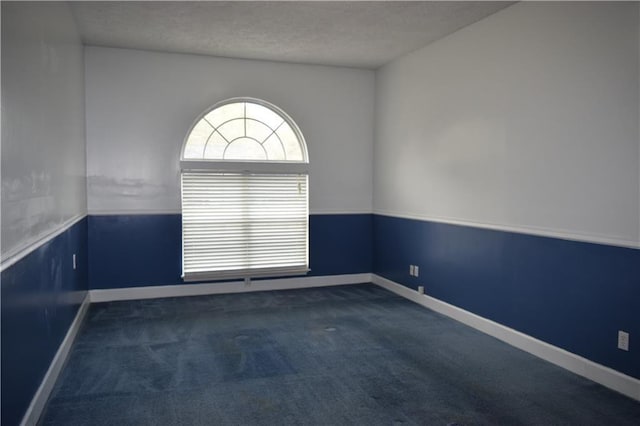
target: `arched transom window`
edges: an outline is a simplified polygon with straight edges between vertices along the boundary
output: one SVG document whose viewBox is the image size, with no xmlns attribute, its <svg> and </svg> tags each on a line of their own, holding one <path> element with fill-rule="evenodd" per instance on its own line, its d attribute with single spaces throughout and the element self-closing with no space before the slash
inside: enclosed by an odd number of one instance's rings
<svg viewBox="0 0 640 426">
<path fill-rule="evenodd" d="M 300 132 L 290 118 L 273 106 L 267 106 L 262 102 L 244 100 L 226 103 L 208 112 L 195 124 L 188 137 L 184 148 L 183 159 L 200 160 L 271 161 L 284 162 L 306 162 L 306 150 Z"/>
<path fill-rule="evenodd" d="M 183 243 L 183 278 L 189 281 L 228 278 L 245 278 L 259 276 L 276 276 L 307 273 L 308 269 L 308 159 L 305 141 L 298 127 L 288 115 L 278 108 L 264 101 L 247 98 L 235 98 L 218 104 L 201 116 L 191 128 L 183 145 L 181 160 Z"/>
</svg>

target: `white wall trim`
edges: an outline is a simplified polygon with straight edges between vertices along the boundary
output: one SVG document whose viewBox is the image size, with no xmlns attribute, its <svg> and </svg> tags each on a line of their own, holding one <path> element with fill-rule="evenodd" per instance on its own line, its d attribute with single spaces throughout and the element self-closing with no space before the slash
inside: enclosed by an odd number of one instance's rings
<svg viewBox="0 0 640 426">
<path fill-rule="evenodd" d="M 217 294 L 281 290 L 366 283 L 371 282 L 371 274 L 367 273 L 355 274 L 303 277 L 257 280 L 252 280 L 249 285 L 245 285 L 244 281 L 231 281 L 211 283 L 140 287 L 104 289 L 95 289 L 89 291 L 91 303 L 95 303 L 124 300 L 132 300 L 156 298 L 191 296 Z"/>
<path fill-rule="evenodd" d="M 522 225 L 516 226 L 479 222 L 468 220 L 447 218 L 425 215 L 409 213 L 405 214 L 379 209 L 375 209 L 373 214 L 383 216 L 432 222 L 487 229 L 510 232 L 529 235 L 555 238 L 573 241 L 601 244 L 629 248 L 640 248 L 640 241 L 637 241 L 591 234 L 583 234 L 569 231 L 565 231 Z"/>
<path fill-rule="evenodd" d="M 90 298 L 88 292 L 80 306 L 77 313 L 55 355 L 43 379 L 30 404 L 21 422 L 21 426 L 29 426 L 37 424 L 40 417 L 50 395 L 55 385 L 59 375 L 65 364 L 72 346 L 90 305 Z"/>
<path fill-rule="evenodd" d="M 153 215 L 174 214 L 179 215 L 182 213 L 181 209 L 167 209 L 165 210 L 162 209 L 158 210 L 89 210 L 88 215 L 101 216 L 133 215 Z M 338 215 L 373 214 L 371 210 L 363 210 L 357 209 L 351 210 L 315 209 L 311 209 L 309 215 Z"/>
<path fill-rule="evenodd" d="M 83 214 L 77 215 L 65 221 L 61 224 L 56 229 L 45 232 L 26 241 L 22 244 L 3 255 L 0 267 L 0 272 L 5 270 L 19 261 L 41 246 L 50 241 L 69 229 L 88 215 L 84 212 Z"/>
<path fill-rule="evenodd" d="M 640 380 L 634 378 L 545 342 L 475 314 L 427 295 L 420 294 L 416 291 L 395 282 L 372 273 L 372 282 L 377 285 L 434 311 L 440 313 L 538 357 L 623 394 L 627 396 L 640 401 Z"/>
<path fill-rule="evenodd" d="M 357 209 L 350 210 L 352 209 L 341 210 L 329 209 L 310 209 L 310 215 L 334 215 L 367 214 L 373 214 L 371 209 L 367 210 Z"/>
<path fill-rule="evenodd" d="M 88 215 L 91 216 L 107 216 L 130 215 L 167 215 L 171 214 L 178 215 L 182 214 L 181 209 L 166 209 L 146 210 L 142 209 L 130 210 L 123 209 L 115 210 L 108 210 L 90 209 Z"/>
</svg>

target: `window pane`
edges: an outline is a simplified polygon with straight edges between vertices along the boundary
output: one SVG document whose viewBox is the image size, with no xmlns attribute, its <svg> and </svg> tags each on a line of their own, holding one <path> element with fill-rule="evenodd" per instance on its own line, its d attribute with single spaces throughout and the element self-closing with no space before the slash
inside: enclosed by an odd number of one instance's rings
<svg viewBox="0 0 640 426">
<path fill-rule="evenodd" d="M 230 143 L 234 140 L 241 137 L 245 137 L 245 126 L 244 128 L 245 120 L 241 118 L 229 121 L 222 125 L 217 128 L 217 131 Z"/>
<path fill-rule="evenodd" d="M 257 140 L 258 142 L 262 143 L 273 133 L 273 129 L 272 129 L 261 122 L 251 119 L 246 119 L 246 128 L 247 136 Z"/>
<path fill-rule="evenodd" d="M 224 105 L 213 110 L 206 115 L 205 118 L 212 126 L 217 127 L 229 120 L 236 118 L 244 118 L 244 102 L 238 102 Z"/>
<path fill-rule="evenodd" d="M 271 110 L 261 105 L 253 103 L 248 102 L 246 103 L 247 111 L 247 116 L 262 122 L 268 126 L 272 129 L 275 129 L 285 120 L 277 114 Z"/>
<path fill-rule="evenodd" d="M 213 129 L 205 120 L 200 120 L 194 127 L 189 135 L 185 145 L 184 154 L 184 159 L 202 159 L 205 145 L 207 140 Z"/>
<path fill-rule="evenodd" d="M 284 123 L 276 132 L 283 144 L 287 161 L 302 161 L 304 160 L 300 144 L 297 137 L 295 133 L 288 124 L 289 123 Z"/>
<path fill-rule="evenodd" d="M 261 145 L 253 139 L 245 138 L 239 138 L 229 144 L 223 157 L 228 160 L 266 160 L 267 156 L 265 151 Z"/>
<path fill-rule="evenodd" d="M 267 153 L 268 159 L 272 161 L 285 161 L 286 158 L 283 146 L 276 134 L 274 133 L 262 144 Z"/>
<path fill-rule="evenodd" d="M 228 145 L 224 138 L 216 131 L 211 136 L 206 146 L 204 154 L 204 159 L 220 159 L 220 160 L 224 158 L 224 151 Z"/>
</svg>

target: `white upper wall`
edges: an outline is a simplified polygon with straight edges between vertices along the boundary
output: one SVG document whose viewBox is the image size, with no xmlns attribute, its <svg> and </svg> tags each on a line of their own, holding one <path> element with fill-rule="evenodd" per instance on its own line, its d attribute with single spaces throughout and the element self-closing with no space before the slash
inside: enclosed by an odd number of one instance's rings
<svg viewBox="0 0 640 426">
<path fill-rule="evenodd" d="M 518 3 L 380 69 L 376 77 L 376 141 L 374 149 L 374 212 L 492 227 L 633 246 L 639 243 L 639 74 L 638 3 Z"/>
<path fill-rule="evenodd" d="M 231 97 L 246 96 L 263 99 L 276 105 L 288 113 L 303 131 L 308 147 L 310 162 L 310 208 L 313 213 L 372 212 L 372 157 L 375 77 L 372 71 L 344 68 L 230 59 L 193 55 L 95 47 L 86 47 L 86 63 L 87 165 L 88 169 L 88 206 L 90 214 L 180 212 L 179 156 L 182 143 L 194 120 L 213 104 Z"/>
<path fill-rule="evenodd" d="M 68 4 L 59 2 L 43 3 L 19 2 L 2 2 L 2 177 L 1 236 L 3 261 L 30 247 L 42 237 L 57 230 L 66 222 L 86 213 L 86 178 L 84 104 L 83 50 Z"/>
</svg>

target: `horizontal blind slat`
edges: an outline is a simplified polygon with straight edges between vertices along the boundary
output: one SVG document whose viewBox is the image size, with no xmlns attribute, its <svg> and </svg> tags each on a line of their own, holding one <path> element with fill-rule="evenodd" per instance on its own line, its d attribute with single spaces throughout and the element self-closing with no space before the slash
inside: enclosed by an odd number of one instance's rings
<svg viewBox="0 0 640 426">
<path fill-rule="evenodd" d="M 184 275 L 212 272 L 244 271 L 249 276 L 253 269 L 263 275 L 271 268 L 275 271 L 302 271 L 308 267 L 308 179 L 306 175 L 294 174 L 258 174 L 185 171 L 182 176 L 183 230 L 183 271 Z"/>
</svg>

